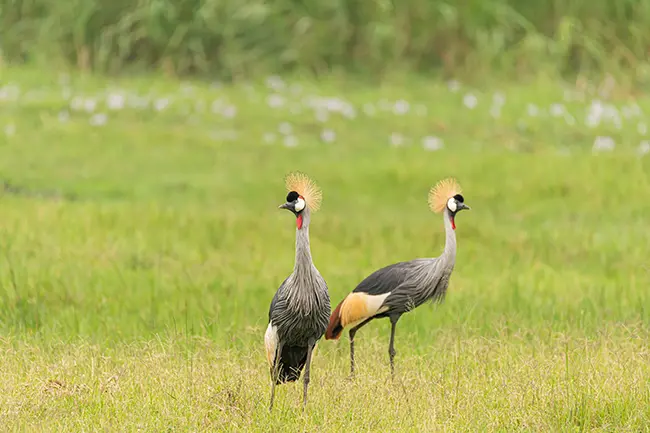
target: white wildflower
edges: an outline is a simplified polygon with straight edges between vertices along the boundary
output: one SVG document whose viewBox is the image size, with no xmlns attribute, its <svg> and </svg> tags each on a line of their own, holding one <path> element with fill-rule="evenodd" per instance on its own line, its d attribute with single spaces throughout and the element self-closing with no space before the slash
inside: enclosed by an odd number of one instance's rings
<svg viewBox="0 0 650 433">
<path fill-rule="evenodd" d="M 107 115 L 103 113 L 97 113 L 90 117 L 89 123 L 93 126 L 102 126 L 106 124 L 107 120 Z"/>
<path fill-rule="evenodd" d="M 410 106 L 408 102 L 404 100 L 399 100 L 394 103 L 393 110 L 394 114 L 399 115 L 403 115 L 407 113 L 408 113 Z"/>
<path fill-rule="evenodd" d="M 565 112 L 565 108 L 562 104 L 556 103 L 555 103 L 550 106 L 550 114 L 554 117 L 561 117 Z"/>
<path fill-rule="evenodd" d="M 460 88 L 460 83 L 456 80 L 451 80 L 447 82 L 448 89 L 452 92 L 457 92 Z"/>
<path fill-rule="evenodd" d="M 268 106 L 272 108 L 277 108 L 281 107 L 285 104 L 285 100 L 282 96 L 277 94 L 273 94 L 268 96 L 266 101 Z"/>
<path fill-rule="evenodd" d="M 276 140 L 276 135 L 272 133 L 265 133 L 263 137 L 263 141 L 268 144 L 274 143 Z"/>
<path fill-rule="evenodd" d="M 606 136 L 598 136 L 595 140 L 592 147 L 592 152 L 602 152 L 611 151 L 615 148 L 615 144 L 614 140 L 610 137 Z"/>
<path fill-rule="evenodd" d="M 428 136 L 423 138 L 422 143 L 423 147 L 425 150 L 434 151 L 440 150 L 443 146 L 443 142 L 440 138 L 433 136 Z"/>
<path fill-rule="evenodd" d="M 170 102 L 168 98 L 159 98 L 154 102 L 154 106 L 155 110 L 159 112 L 164 110 L 168 107 Z"/>
<path fill-rule="evenodd" d="M 396 146 L 401 146 L 404 144 L 405 140 L 404 138 L 401 134 L 397 133 L 392 133 L 390 137 L 390 141 L 391 145 Z"/>
<path fill-rule="evenodd" d="M 477 105 L 478 103 L 478 99 L 474 94 L 470 93 L 465 95 L 463 99 L 463 103 L 466 107 L 470 109 L 474 109 Z"/>
<path fill-rule="evenodd" d="M 86 98 L 83 103 L 84 108 L 86 112 L 90 113 L 94 111 L 96 107 L 97 103 L 97 101 L 93 99 L 89 98 Z"/>
<path fill-rule="evenodd" d="M 287 136 L 285 136 L 283 142 L 284 146 L 289 147 L 295 147 L 298 145 L 298 141 L 296 137 L 291 135 Z"/>
<path fill-rule="evenodd" d="M 365 103 L 363 107 L 363 111 L 366 115 L 370 117 L 375 115 L 376 114 L 376 110 L 375 106 L 369 103 Z"/>
<path fill-rule="evenodd" d="M 224 107 L 224 108 L 221 113 L 223 117 L 230 119 L 234 118 L 236 116 L 237 112 L 237 107 L 232 105 L 231 105 Z"/>
<path fill-rule="evenodd" d="M 278 128 L 279 132 L 283 134 L 284 135 L 290 135 L 293 131 L 292 125 L 287 122 L 284 122 L 280 124 Z"/>
<path fill-rule="evenodd" d="M 336 138 L 336 132 L 330 129 L 324 129 L 321 133 L 320 137 L 323 142 L 329 143 L 333 142 Z"/>
<path fill-rule="evenodd" d="M 123 94 L 116 93 L 114 94 L 110 94 L 108 97 L 107 101 L 107 105 L 110 110 L 121 110 L 124 108 L 125 102 L 125 98 Z"/>
</svg>

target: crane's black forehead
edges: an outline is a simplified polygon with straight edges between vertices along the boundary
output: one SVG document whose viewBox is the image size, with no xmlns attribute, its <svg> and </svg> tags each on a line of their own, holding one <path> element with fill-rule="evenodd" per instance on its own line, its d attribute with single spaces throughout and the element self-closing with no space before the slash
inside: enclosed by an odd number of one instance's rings
<svg viewBox="0 0 650 433">
<path fill-rule="evenodd" d="M 462 203 L 464 202 L 464 199 L 462 195 L 458 194 L 456 194 L 453 198 L 459 202 Z"/>
<path fill-rule="evenodd" d="M 292 192 L 289 192 L 286 198 L 287 203 L 288 202 L 292 202 L 298 199 L 299 198 L 299 194 L 295 191 L 290 191 Z"/>
</svg>

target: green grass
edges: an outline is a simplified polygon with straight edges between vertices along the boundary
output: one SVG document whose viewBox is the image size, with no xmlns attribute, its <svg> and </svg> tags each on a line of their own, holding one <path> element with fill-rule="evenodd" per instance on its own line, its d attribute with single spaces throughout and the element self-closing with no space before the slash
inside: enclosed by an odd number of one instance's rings
<svg viewBox="0 0 650 433">
<path fill-rule="evenodd" d="M 0 179 L 6 182 L 0 205 L 0 424 L 10 431 L 650 431 L 650 261 L 648 156 L 638 156 L 644 115 L 621 114 L 621 128 L 605 120 L 592 129 L 583 124 L 593 94 L 588 90 L 563 103 L 563 86 L 547 80 L 450 92 L 443 83 L 412 80 L 375 88 L 351 81 L 294 82 L 302 87 L 272 92 L 260 82 L 231 88 L 170 81 L 153 77 L 115 81 L 79 76 L 61 77 L 30 69 L 3 70 L 0 98 Z M 402 318 L 397 329 L 396 381 L 391 384 L 388 363 L 388 322 L 378 321 L 357 336 L 358 378 L 350 383 L 347 335 L 338 342 L 320 341 L 315 357 L 308 410 L 300 411 L 301 385 L 280 386 L 274 413 L 268 414 L 269 381 L 263 346 L 269 301 L 293 266 L 294 226 L 291 215 L 276 208 L 285 198 L 283 175 L 295 168 L 310 173 L 324 190 L 324 202 L 311 227 L 313 257 L 328 284 L 334 305 L 372 270 L 395 261 L 440 254 L 444 239 L 442 220 L 427 209 L 427 188 L 446 175 L 458 177 L 471 210 L 457 218 L 458 256 L 447 299 L 442 305 L 425 305 Z M 333 112 L 323 124 L 301 103 L 309 95 L 331 96 L 352 104 L 358 114 L 352 120 Z M 166 110 L 127 108 L 114 111 L 105 108 L 106 96 L 119 93 L 172 99 Z M 74 109 L 76 97 L 95 98 L 98 112 L 108 116 L 104 126 L 90 125 L 91 113 Z M 624 114 L 633 104 L 614 90 L 605 102 Z M 380 109 L 400 98 L 410 102 L 410 112 L 400 116 Z M 298 146 L 282 146 L 278 126 L 289 121 Z M 592 153 L 592 144 L 598 135 L 615 139 L 615 150 Z M 238 107 L 232 119 L 210 111 L 214 100 Z M 445 140 L 443 150 L 427 151 L 419 143 L 427 135 Z M 499 117 L 489 115 L 494 90 L 506 98 Z M 552 103 L 561 103 L 576 123 L 548 114 Z M 286 105 L 271 110 L 264 101 L 274 92 L 286 98 Z M 461 102 L 468 91 L 478 96 L 478 106 L 470 111 Z M 319 139 L 323 127 L 337 132 L 334 143 Z M 643 112 L 650 110 L 649 97 L 634 101 Z M 402 146 L 389 145 L 392 133 L 405 137 Z M 377 114 L 363 115 L 364 104 L 373 104 Z M 527 115 L 528 103 L 547 114 Z M 273 131 L 277 140 L 267 144 L 264 137 Z"/>
</svg>

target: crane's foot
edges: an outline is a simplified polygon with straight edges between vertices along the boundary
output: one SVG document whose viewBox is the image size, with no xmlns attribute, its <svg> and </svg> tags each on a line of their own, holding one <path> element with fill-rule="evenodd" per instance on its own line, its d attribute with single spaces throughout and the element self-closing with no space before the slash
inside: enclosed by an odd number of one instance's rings
<svg viewBox="0 0 650 433">
<path fill-rule="evenodd" d="M 355 368 L 353 366 L 350 370 L 348 377 L 347 375 L 347 380 L 350 381 L 354 380 L 355 376 L 356 376 L 355 372 Z"/>
</svg>

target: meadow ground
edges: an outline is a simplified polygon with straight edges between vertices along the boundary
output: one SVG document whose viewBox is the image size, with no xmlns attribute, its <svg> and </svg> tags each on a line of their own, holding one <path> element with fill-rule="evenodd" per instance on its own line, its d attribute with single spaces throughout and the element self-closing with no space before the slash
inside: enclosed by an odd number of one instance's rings
<svg viewBox="0 0 650 433">
<path fill-rule="evenodd" d="M 111 80 L 24 69 L 0 70 L 0 179 L 4 182 L 0 208 L 0 426 L 10 431 L 650 431 L 650 321 L 649 202 L 647 120 L 650 98 L 634 99 L 611 88 L 577 88 L 549 80 L 472 89 L 460 84 L 409 78 L 376 88 L 353 81 L 269 80 L 234 86 L 169 81 L 151 77 Z M 446 175 L 458 177 L 471 210 L 457 217 L 458 260 L 445 303 L 426 305 L 403 317 L 397 327 L 396 381 L 390 382 L 387 351 L 389 326 L 384 320 L 367 327 L 357 337 L 358 379 L 349 383 L 347 334 L 339 342 L 321 341 L 315 356 L 307 412 L 300 412 L 301 386 L 280 386 L 274 411 L 268 413 L 269 382 L 263 344 L 269 301 L 293 265 L 294 227 L 291 215 L 277 209 L 285 197 L 283 175 L 296 168 L 312 175 L 324 190 L 324 202 L 311 227 L 313 257 L 329 285 L 333 306 L 372 270 L 396 261 L 441 253 L 444 238 L 441 218 L 427 210 L 427 188 Z"/>
</svg>

